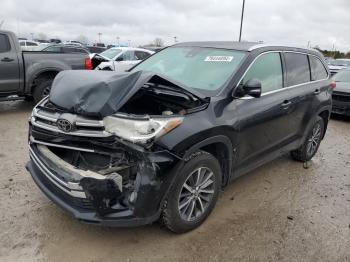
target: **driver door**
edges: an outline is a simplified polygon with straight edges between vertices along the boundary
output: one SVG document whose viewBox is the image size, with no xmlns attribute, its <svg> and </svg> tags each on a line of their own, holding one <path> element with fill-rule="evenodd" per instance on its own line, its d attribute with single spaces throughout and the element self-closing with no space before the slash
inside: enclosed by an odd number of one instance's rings
<svg viewBox="0 0 350 262">
<path fill-rule="evenodd" d="M 6 93 L 7 92 L 11 92 L 18 91 L 20 82 L 19 81 L 20 78 L 19 63 L 16 51 L 11 49 L 9 38 L 6 34 L 0 34 L 0 93 L 2 92 Z"/>
<path fill-rule="evenodd" d="M 262 95 L 259 99 L 248 96 L 238 99 L 237 104 L 239 120 L 239 131 L 237 163 L 238 163 L 237 169 L 245 168 L 253 164 L 258 164 L 260 160 L 272 153 L 276 153 L 284 144 L 288 143 L 291 133 L 288 123 L 288 118 L 290 103 L 288 90 L 284 89 L 284 77 L 281 54 L 280 52 L 269 52 L 259 56 L 251 65 L 244 76 L 241 84 L 243 85 L 249 80 L 255 79 L 260 81 L 262 86 Z"/>
</svg>

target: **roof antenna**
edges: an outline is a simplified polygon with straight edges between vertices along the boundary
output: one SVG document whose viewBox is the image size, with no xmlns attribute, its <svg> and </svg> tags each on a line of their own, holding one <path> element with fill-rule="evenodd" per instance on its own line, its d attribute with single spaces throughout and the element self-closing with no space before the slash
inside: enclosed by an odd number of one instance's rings
<svg viewBox="0 0 350 262">
<path fill-rule="evenodd" d="M 242 9 L 241 20 L 240 27 L 239 42 L 241 42 L 242 31 L 243 25 L 244 12 L 245 8 L 245 0 L 243 0 Z"/>
</svg>

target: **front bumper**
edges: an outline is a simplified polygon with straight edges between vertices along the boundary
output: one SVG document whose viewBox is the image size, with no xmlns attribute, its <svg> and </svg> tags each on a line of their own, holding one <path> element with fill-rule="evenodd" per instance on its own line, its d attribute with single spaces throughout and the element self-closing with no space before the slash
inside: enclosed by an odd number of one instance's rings
<svg viewBox="0 0 350 262">
<path fill-rule="evenodd" d="M 350 95 L 346 96 L 340 96 L 338 94 L 336 100 L 334 96 L 333 95 L 332 108 L 332 113 L 335 114 L 347 116 L 350 116 Z"/>
<path fill-rule="evenodd" d="M 164 151 L 158 152 L 144 153 L 141 165 L 143 168 L 139 170 L 138 183 L 136 193 L 135 201 L 128 206 L 118 204 L 108 209 L 100 209 L 105 203 L 107 195 L 111 193 L 106 191 L 104 196 L 104 189 L 98 190 L 101 197 L 97 199 L 82 183 L 70 182 L 60 180 L 61 174 L 61 170 L 47 161 L 40 153 L 35 144 L 30 144 L 30 156 L 31 160 L 26 167 L 35 182 L 38 186 L 47 196 L 51 200 L 71 214 L 77 219 L 84 222 L 106 226 L 115 226 L 119 227 L 138 226 L 152 223 L 158 219 L 160 214 L 163 201 L 165 196 L 175 177 L 176 171 L 181 162 L 171 154 Z M 131 148 L 128 150 L 135 150 Z"/>
</svg>

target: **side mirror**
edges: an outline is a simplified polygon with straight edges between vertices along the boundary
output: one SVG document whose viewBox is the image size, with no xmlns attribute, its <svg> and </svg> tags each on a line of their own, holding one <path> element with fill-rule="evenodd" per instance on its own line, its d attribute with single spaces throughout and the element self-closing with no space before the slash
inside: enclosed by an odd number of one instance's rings
<svg viewBox="0 0 350 262">
<path fill-rule="evenodd" d="M 237 96 L 238 94 L 241 98 L 242 97 L 246 95 L 249 95 L 253 97 L 257 98 L 261 97 L 262 90 L 262 86 L 260 81 L 256 79 L 250 79 L 252 80 L 248 80 L 244 85 L 240 85 L 237 91 Z"/>
</svg>

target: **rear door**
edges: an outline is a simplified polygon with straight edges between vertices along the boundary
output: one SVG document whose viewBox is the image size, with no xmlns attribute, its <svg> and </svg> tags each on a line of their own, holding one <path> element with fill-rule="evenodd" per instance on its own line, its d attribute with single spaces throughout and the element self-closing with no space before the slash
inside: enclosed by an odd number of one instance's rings
<svg viewBox="0 0 350 262">
<path fill-rule="evenodd" d="M 326 91 L 328 87 L 324 80 L 328 78 L 328 73 L 321 61 L 316 57 L 301 53 L 291 52 L 284 52 L 284 59 L 286 66 L 286 73 L 287 77 L 286 82 L 290 95 L 291 104 L 290 111 L 289 126 L 294 138 L 297 139 L 302 137 L 309 122 L 312 120 L 319 105 L 316 100 L 321 93 Z"/>
<path fill-rule="evenodd" d="M 239 99 L 237 106 L 239 111 L 240 123 L 238 154 L 238 162 L 241 167 L 246 167 L 259 161 L 269 154 L 278 151 L 284 144 L 288 143 L 291 133 L 289 129 L 288 118 L 290 104 L 288 91 L 284 87 L 284 75 L 281 56 L 281 52 L 270 52 L 261 55 L 254 61 L 244 76 L 241 85 L 252 79 L 256 79 L 260 81 L 262 85 L 262 95 L 260 98 L 244 97 Z"/>
<path fill-rule="evenodd" d="M 16 50 L 12 49 L 8 35 L 0 33 L 0 92 L 11 92 L 19 90 L 19 63 Z"/>
</svg>

